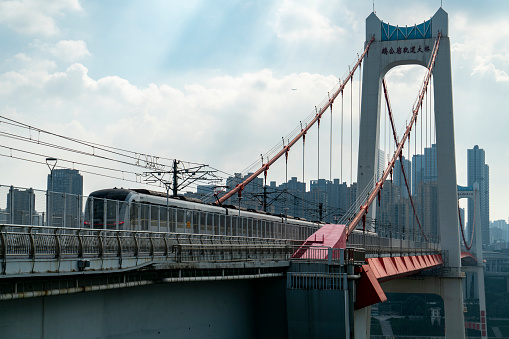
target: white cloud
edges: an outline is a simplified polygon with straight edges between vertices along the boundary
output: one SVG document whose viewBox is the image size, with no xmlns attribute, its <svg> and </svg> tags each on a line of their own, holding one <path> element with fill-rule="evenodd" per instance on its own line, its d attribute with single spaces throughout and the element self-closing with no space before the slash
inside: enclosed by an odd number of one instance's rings
<svg viewBox="0 0 509 339">
<path fill-rule="evenodd" d="M 42 52 L 47 53 L 52 56 L 69 63 L 75 62 L 80 60 L 86 57 L 91 55 L 87 47 L 86 43 L 82 40 L 61 40 L 54 44 L 45 43 L 37 39 L 30 43 L 30 47 L 34 48 Z"/>
<path fill-rule="evenodd" d="M 488 75 L 494 78 L 498 82 L 505 82 L 509 81 L 509 47 L 505 42 L 505 37 L 509 35 L 509 23 L 506 21 L 495 20 L 490 22 L 485 22 L 479 23 L 462 14 L 460 14 L 451 21 L 453 23 L 451 31 L 454 36 L 463 38 L 458 42 L 454 43 L 451 48 L 453 53 L 458 57 L 460 62 L 468 64 L 470 69 L 472 69 L 471 76 L 481 75 Z"/>
<path fill-rule="evenodd" d="M 63 72 L 52 72 L 45 70 L 28 70 L 0 74 L 0 100 L 6 104 L 0 108 L 0 114 L 10 116 L 13 107 L 18 118 L 35 126 L 70 136 L 132 150 L 166 157 L 206 163 L 233 172 L 241 170 L 261 153 L 266 152 L 313 110 L 316 103 L 320 102 L 337 79 L 309 73 L 292 74 L 277 78 L 270 70 L 263 70 L 235 77 L 227 76 L 213 78 L 200 84 L 190 84 L 180 89 L 164 84 L 139 87 L 118 76 L 110 76 L 97 79 L 90 78 L 86 67 L 76 62 Z M 75 155 L 58 155 L 59 159 L 67 159 Z"/>
<path fill-rule="evenodd" d="M 278 38 L 291 41 L 306 40 L 321 40 L 328 41 L 336 39 L 346 32 L 343 28 L 331 24 L 330 20 L 311 6 L 300 4 L 285 0 L 282 5 L 278 10 L 276 19 L 272 26 L 278 37 Z"/>
<path fill-rule="evenodd" d="M 7 25 L 11 29 L 18 33 L 26 35 L 45 36 L 52 36 L 60 32 L 55 20 L 55 18 L 64 16 L 66 12 L 73 11 L 81 11 L 82 9 L 78 0 L 53 0 L 49 1 L 27 0 L 5 1 L 0 2 L 0 23 Z"/>
<path fill-rule="evenodd" d="M 51 54 L 65 61 L 72 62 L 82 59 L 90 54 L 89 50 L 88 50 L 85 42 L 81 40 L 61 40 L 48 50 L 52 53 Z"/>
</svg>

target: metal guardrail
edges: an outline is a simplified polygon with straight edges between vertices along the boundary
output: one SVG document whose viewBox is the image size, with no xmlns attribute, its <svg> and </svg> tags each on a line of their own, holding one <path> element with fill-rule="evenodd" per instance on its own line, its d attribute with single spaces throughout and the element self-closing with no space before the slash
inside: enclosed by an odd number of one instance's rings
<svg viewBox="0 0 509 339">
<path fill-rule="evenodd" d="M 0 225 L 0 276 L 8 276 L 24 274 L 49 274 L 68 273 L 84 271 L 103 272 L 111 270 L 126 270 L 157 263 L 210 263 L 266 261 L 326 261 L 330 264 L 364 264 L 367 256 L 376 256 L 430 254 L 431 250 L 415 248 L 388 248 L 372 245 L 366 249 L 358 245 L 343 250 L 324 246 L 302 246 L 301 241 L 270 238 L 263 238 L 227 235 L 219 235 L 138 231 L 49 227 L 44 226 Z"/>
<path fill-rule="evenodd" d="M 54 274 L 86 271 L 97 272 L 132 269 L 156 263 L 213 263 L 268 261 L 321 261 L 328 260 L 330 264 L 355 264 L 364 263 L 364 250 L 351 248 L 344 250 L 314 246 L 302 248 L 300 241 L 234 236 L 221 236 L 202 234 L 184 234 L 159 232 L 98 230 L 33 226 L 0 225 L 0 275 L 5 277 L 23 274 Z M 293 254 L 302 249 L 309 250 L 304 258 L 295 258 Z"/>
<path fill-rule="evenodd" d="M 101 257 L 168 256 L 187 247 L 200 247 L 204 250 L 207 248 L 242 247 L 246 248 L 267 245 L 271 247 L 293 245 L 292 241 L 287 240 L 204 234 L 154 232 L 140 231 L 108 230 L 99 230 L 34 226 L 24 226 L 0 225 L 0 258 L 76 258 Z"/>
</svg>

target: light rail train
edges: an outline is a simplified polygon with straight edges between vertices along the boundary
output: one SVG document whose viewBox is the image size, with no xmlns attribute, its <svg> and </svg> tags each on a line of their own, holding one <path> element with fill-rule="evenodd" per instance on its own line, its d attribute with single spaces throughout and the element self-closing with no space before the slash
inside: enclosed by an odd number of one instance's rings
<svg viewBox="0 0 509 339">
<path fill-rule="evenodd" d="M 298 218 L 274 215 L 259 211 L 244 209 L 229 205 L 218 206 L 204 203 L 196 199 L 181 197 L 176 198 L 168 197 L 164 193 L 143 189 L 132 189 L 115 188 L 95 191 L 88 196 L 85 208 L 84 227 L 97 229 L 184 233 L 239 236 L 250 237 L 295 240 L 305 240 L 320 228 L 324 223 L 304 220 Z M 361 231 L 354 231 L 350 237 L 356 243 L 361 240 L 356 238 L 364 237 Z M 370 233 L 370 238 L 377 235 Z"/>
</svg>

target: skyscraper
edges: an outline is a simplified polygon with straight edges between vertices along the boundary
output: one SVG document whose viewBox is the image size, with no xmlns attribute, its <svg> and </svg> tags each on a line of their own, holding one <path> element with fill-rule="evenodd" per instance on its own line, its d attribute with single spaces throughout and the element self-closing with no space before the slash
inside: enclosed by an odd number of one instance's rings
<svg viewBox="0 0 509 339">
<path fill-rule="evenodd" d="M 394 184 L 399 187 L 399 191 L 402 198 L 408 198 L 408 190 L 405 183 L 405 178 L 402 171 L 401 164 L 403 164 L 404 171 L 409 185 L 411 185 L 412 181 L 411 162 L 402 155 L 401 159 L 397 159 L 395 163 L 394 170 Z"/>
<path fill-rule="evenodd" d="M 33 225 L 35 220 L 37 216 L 35 210 L 35 195 L 33 189 L 28 189 L 24 190 L 13 188 L 12 185 L 7 195 L 7 220 L 3 220 L 4 223 L 10 223 L 20 225 Z"/>
<path fill-rule="evenodd" d="M 476 144 L 473 149 L 467 149 L 467 182 L 468 186 L 472 186 L 476 181 L 479 185 L 480 204 L 482 237 L 483 247 L 489 246 L 490 241 L 489 222 L 489 167 L 485 162 L 485 151 Z M 471 235 L 474 218 L 474 202 L 469 199 L 468 204 L 468 220 L 467 227 L 469 236 Z"/>
<path fill-rule="evenodd" d="M 47 189 L 50 193 L 48 203 L 48 213 L 51 213 L 48 217 L 48 222 L 51 226 L 70 227 L 75 227 L 79 226 L 83 203 L 82 197 L 83 193 L 83 178 L 78 170 L 66 169 L 55 169 L 48 175 L 47 182 Z"/>
</svg>

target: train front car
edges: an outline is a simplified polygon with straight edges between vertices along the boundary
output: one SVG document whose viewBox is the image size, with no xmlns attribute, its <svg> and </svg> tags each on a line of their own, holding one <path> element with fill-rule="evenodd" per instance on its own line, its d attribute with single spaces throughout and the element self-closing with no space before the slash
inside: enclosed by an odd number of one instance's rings
<svg viewBox="0 0 509 339">
<path fill-rule="evenodd" d="M 128 189 L 105 189 L 92 192 L 88 197 L 86 202 L 84 218 L 84 227 L 87 228 L 99 229 L 118 230 L 129 230 L 129 220 L 127 216 L 128 210 L 128 201 L 135 192 Z"/>
</svg>

